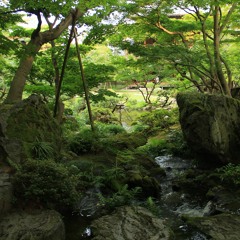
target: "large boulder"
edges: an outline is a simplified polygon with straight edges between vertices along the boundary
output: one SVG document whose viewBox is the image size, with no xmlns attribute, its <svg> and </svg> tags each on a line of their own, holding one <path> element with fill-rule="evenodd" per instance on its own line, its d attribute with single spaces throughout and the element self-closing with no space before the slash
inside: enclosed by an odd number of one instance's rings
<svg viewBox="0 0 240 240">
<path fill-rule="evenodd" d="M 42 211 L 30 213 L 24 212 L 17 212 L 7 215 L 0 220 L 0 240 L 20 240 L 18 239 L 25 240 L 65 240 L 65 230 L 63 222 L 60 214 L 55 211 L 51 210 L 44 210 L 46 211 L 40 210 Z"/>
<path fill-rule="evenodd" d="M 61 144 L 61 130 L 46 105 L 42 100 L 40 96 L 32 95 L 29 98 L 14 104 L 2 104 L 0 107 L 1 116 L 0 114 L 0 163 L 6 163 L 6 160 L 14 164 L 19 163 L 27 157 L 39 157 L 34 155 L 51 152 L 52 156 L 56 157 L 59 155 Z"/>
<path fill-rule="evenodd" d="M 93 236 L 93 240 L 147 240 L 166 240 L 171 239 L 172 233 L 170 229 L 164 225 L 164 221 L 156 217 L 146 209 L 141 207 L 136 207 L 124 206 L 119 208 L 111 215 L 107 215 L 100 218 L 92 222 Z"/>
<path fill-rule="evenodd" d="M 240 163 L 240 101 L 232 98 L 221 95 L 213 95 L 194 92 L 185 92 L 183 93 L 179 93 L 177 97 L 177 101 L 180 113 L 180 121 L 184 136 L 189 145 L 197 155 L 199 158 L 207 160 L 207 161 L 227 163 L 229 162 Z"/>
<path fill-rule="evenodd" d="M 219 214 L 214 216 L 204 217 L 200 217 L 192 218 L 188 219 L 188 224 L 189 224 L 197 228 L 209 237 L 208 239 L 219 240 L 227 240 L 225 239 L 234 240 L 239 240 L 240 232 L 240 227 L 239 229 L 240 221 L 240 217 L 239 215 L 227 214 L 223 213 L 225 214 Z"/>
</svg>

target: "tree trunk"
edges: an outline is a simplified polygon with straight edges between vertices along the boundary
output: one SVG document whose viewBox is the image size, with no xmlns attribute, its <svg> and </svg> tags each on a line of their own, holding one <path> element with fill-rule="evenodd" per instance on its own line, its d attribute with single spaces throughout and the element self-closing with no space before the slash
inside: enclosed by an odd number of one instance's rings
<svg viewBox="0 0 240 240">
<path fill-rule="evenodd" d="M 27 46 L 26 45 L 26 50 L 24 55 L 21 60 L 19 66 L 11 83 L 9 92 L 5 101 L 6 103 L 18 101 L 22 99 L 22 95 L 26 79 L 31 70 L 32 66 L 36 53 L 40 50 L 41 46 L 35 41 L 31 40 Z"/>
<path fill-rule="evenodd" d="M 25 53 L 24 53 L 22 58 L 21 58 L 19 66 L 12 81 L 5 103 L 10 103 L 20 101 L 22 100 L 22 96 L 27 77 L 31 70 L 33 62 L 42 45 L 51 41 L 58 38 L 62 33 L 63 31 L 67 29 L 70 24 L 72 24 L 72 20 L 73 16 L 75 16 L 77 20 L 79 17 L 83 15 L 84 14 L 77 9 L 73 11 L 54 28 L 52 30 L 48 30 L 44 32 L 39 32 L 36 36 L 32 37 L 32 38 L 26 47 Z"/>
<path fill-rule="evenodd" d="M 220 8 L 219 6 L 215 6 L 214 12 L 215 10 L 214 17 L 214 51 L 215 63 L 216 71 L 218 78 L 223 90 L 223 93 L 226 95 L 231 96 L 230 90 L 223 72 L 222 65 L 221 57 L 220 52 L 220 32 L 221 34 L 220 25 Z"/>
</svg>

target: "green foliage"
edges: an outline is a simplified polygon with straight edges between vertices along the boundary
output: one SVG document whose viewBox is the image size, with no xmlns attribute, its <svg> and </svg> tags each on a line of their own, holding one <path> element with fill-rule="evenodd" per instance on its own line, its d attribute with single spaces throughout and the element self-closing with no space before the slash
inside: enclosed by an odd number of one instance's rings
<svg viewBox="0 0 240 240">
<path fill-rule="evenodd" d="M 227 78 L 227 70 L 231 70 L 234 81 L 239 81 L 238 76 L 238 68 L 235 67 L 238 62 L 235 57 L 234 50 L 236 46 L 234 43 L 239 43 L 236 24 L 239 18 L 239 5 L 234 1 L 165 1 L 159 0 L 153 1 L 126 1 L 121 8 L 124 13 L 124 24 L 119 24 L 117 28 L 117 33 L 110 38 L 111 43 L 135 55 L 139 61 L 147 60 L 148 63 L 153 65 L 156 69 L 160 66 L 167 66 L 169 69 L 168 74 L 161 74 L 165 71 L 160 68 L 160 75 L 164 76 L 163 81 L 171 82 L 174 78 L 178 80 L 188 80 L 181 83 L 185 89 L 190 86 L 201 87 L 206 75 L 211 75 L 210 69 L 215 71 L 214 62 L 214 53 L 219 49 L 209 40 L 214 38 L 213 33 L 218 32 L 213 29 L 218 24 L 213 24 L 214 16 L 219 13 L 222 16 L 219 23 L 221 27 L 220 35 L 220 55 L 225 55 L 221 63 L 225 77 Z M 143 42 L 148 39 L 154 39 L 154 44 L 149 44 L 144 46 Z M 182 16 L 176 10 L 176 6 L 185 11 Z M 219 5 L 220 11 L 213 10 L 215 4 Z M 180 18 L 174 17 L 174 13 L 179 14 Z M 139 75 L 144 72 L 145 69 L 139 71 Z M 136 63 L 136 69 L 140 66 Z M 123 75 L 128 69 L 123 71 Z M 209 87 L 206 81 L 206 87 Z M 207 40 L 204 36 L 208 36 Z"/>
<path fill-rule="evenodd" d="M 171 110 L 161 109 L 157 109 L 159 110 L 154 110 L 150 112 L 146 112 L 141 115 L 138 120 L 142 125 L 148 126 L 146 130 L 147 133 L 151 135 L 152 134 L 156 133 L 156 131 L 163 129 L 169 128 L 169 127 L 178 122 L 178 117 L 176 111 L 177 110 Z"/>
<path fill-rule="evenodd" d="M 223 182 L 228 183 L 235 185 L 239 187 L 240 185 L 240 165 L 237 165 L 230 163 L 229 164 L 223 167 L 218 169 L 218 173 L 220 173 L 220 177 Z"/>
<path fill-rule="evenodd" d="M 32 157 L 32 158 L 37 159 L 47 159 L 52 158 L 54 154 L 54 150 L 52 146 L 52 143 L 47 142 L 43 141 L 41 141 L 37 136 L 34 142 L 30 144 L 30 149 Z"/>
<path fill-rule="evenodd" d="M 155 157 L 169 153 L 168 152 L 168 144 L 166 140 L 165 139 L 151 138 L 153 139 L 149 139 L 147 144 L 139 149 L 143 150 L 141 151 L 146 151 L 149 155 Z"/>
<path fill-rule="evenodd" d="M 37 85 L 33 85 L 27 84 L 25 87 L 25 91 L 30 94 L 31 93 L 37 94 L 39 95 L 43 95 L 45 97 L 53 97 L 54 91 L 55 91 L 53 86 L 51 86 L 47 83 L 48 84 L 44 83 L 40 83 Z"/>
<path fill-rule="evenodd" d="M 71 137 L 70 137 L 68 145 L 69 150 L 70 150 L 78 155 L 80 155 L 86 153 L 93 152 L 97 151 L 100 147 L 100 145 L 98 141 L 98 137 L 97 133 L 92 132 L 91 129 L 85 128 L 75 135 Z"/>
<path fill-rule="evenodd" d="M 111 109 L 107 108 L 99 107 L 92 107 L 92 112 L 94 120 L 99 122 L 106 123 L 117 123 L 117 119 L 112 112 Z"/>
<path fill-rule="evenodd" d="M 19 202 L 26 204 L 32 204 L 38 206 L 38 205 L 50 208 L 54 208 L 72 206 L 78 200 L 79 194 L 77 191 L 78 180 L 78 176 L 74 175 L 71 175 L 68 169 L 62 165 L 55 162 L 51 160 L 43 160 L 39 161 L 33 160 L 28 160 L 19 166 L 18 170 L 14 176 L 13 183 L 14 188 L 14 192 Z"/>
<path fill-rule="evenodd" d="M 92 187 L 99 187 L 99 188 L 103 186 L 104 176 L 103 178 L 102 173 L 104 173 L 104 167 L 99 164 L 89 160 L 82 159 L 80 160 L 76 160 L 65 163 L 71 173 L 76 174 L 79 176 L 79 188 L 85 190 Z"/>
<path fill-rule="evenodd" d="M 141 188 L 137 187 L 133 188 L 134 189 L 129 189 L 127 184 L 126 184 L 120 188 L 119 191 L 116 192 L 109 196 L 106 196 L 106 197 L 101 194 L 97 195 L 99 196 L 100 204 L 110 209 L 112 209 L 116 207 L 128 204 L 132 204 L 131 203 L 137 195 L 141 192 Z"/>
<path fill-rule="evenodd" d="M 101 24 L 97 23 L 99 24 L 94 24 L 86 38 L 84 40 L 84 44 L 97 44 L 101 43 L 105 41 L 107 36 L 115 31 L 113 25 L 109 24 Z"/>
<path fill-rule="evenodd" d="M 140 146 L 142 146 L 146 144 L 147 140 L 145 135 L 141 133 L 120 133 L 110 137 L 105 141 L 105 150 L 110 153 L 115 153 L 120 150 L 120 151 L 127 150 L 133 150 Z"/>
<path fill-rule="evenodd" d="M 107 81 L 110 81 L 115 70 L 114 66 L 94 63 L 86 61 L 84 65 L 84 76 L 86 81 L 88 85 L 88 88 L 91 89 L 95 87 L 98 87 L 100 83 L 103 83 Z M 73 57 L 69 59 L 68 60 L 68 65 L 72 67 L 66 68 L 66 72 L 64 78 L 65 79 L 62 85 L 62 90 L 65 94 L 69 96 L 82 95 L 83 93 L 83 86 L 79 68 L 79 64 L 77 60 L 76 56 Z M 103 96 L 103 93 L 108 93 L 105 91 L 101 92 L 101 91 L 96 95 Z M 94 99 L 94 95 L 96 101 L 96 97 L 94 94 L 93 97 Z"/>
<path fill-rule="evenodd" d="M 113 139 L 117 139 L 120 134 L 125 134 L 125 130 L 122 126 L 113 124 L 109 124 L 97 123 L 96 126 L 95 132 L 93 132 L 88 128 L 84 128 L 80 130 L 77 134 L 71 136 L 71 135 L 67 136 L 68 146 L 69 150 L 79 155 L 86 153 L 94 152 L 95 153 L 112 147 L 114 145 L 111 145 Z"/>
<path fill-rule="evenodd" d="M 187 144 L 184 138 L 182 131 L 180 129 L 177 129 L 170 131 L 168 135 L 166 140 L 168 144 L 169 153 L 179 157 L 190 158 L 193 156 L 193 153 Z"/>
<path fill-rule="evenodd" d="M 154 137 L 149 139 L 147 144 L 146 145 L 139 148 L 143 151 L 145 151 L 150 155 L 154 157 L 161 155 L 169 154 L 181 157 L 188 158 L 193 157 L 192 153 L 183 137 L 182 132 L 181 130 L 172 130 L 168 132 L 168 133 L 164 138 L 160 137 Z"/>
<path fill-rule="evenodd" d="M 139 123 L 133 123 L 132 128 L 134 133 L 135 132 L 146 132 L 148 128 L 148 125 L 143 125 Z"/>
<path fill-rule="evenodd" d="M 78 122 L 74 117 L 67 115 L 64 118 L 64 120 L 61 126 L 63 131 L 63 134 L 66 139 L 66 141 L 68 141 L 69 136 L 73 135 L 74 132 L 78 132 L 80 128 L 80 124 Z"/>
<path fill-rule="evenodd" d="M 124 133 L 126 132 L 124 128 L 120 125 L 114 124 L 105 124 L 100 122 L 96 124 L 97 131 L 98 131 L 101 136 L 106 136 L 104 137 L 115 135 L 120 133 Z"/>
<path fill-rule="evenodd" d="M 106 101 L 107 99 L 107 97 L 117 97 L 117 94 L 114 92 L 109 90 L 103 89 L 99 89 L 92 94 L 90 92 L 90 97 L 92 101 L 96 103 L 97 102 L 102 101 Z"/>
<path fill-rule="evenodd" d="M 61 14 L 63 15 L 68 13 L 69 11 L 69 9 L 76 7 L 76 4 L 78 4 L 78 1 L 70 1 L 66 2 L 62 0 L 57 0 L 53 2 L 50 2 L 46 0 L 38 1 L 28 1 L 28 2 L 20 0 L 11 0 L 9 2 L 12 9 L 24 9 L 26 13 L 27 12 L 31 13 L 34 9 L 39 9 L 46 14 L 57 15 L 59 14 L 59 9 L 61 9 Z"/>
<path fill-rule="evenodd" d="M 152 213 L 157 216 L 159 215 L 159 208 L 156 203 L 156 201 L 152 198 L 154 197 L 149 196 L 151 197 L 148 197 L 144 204 L 144 208 L 145 207 Z"/>
</svg>

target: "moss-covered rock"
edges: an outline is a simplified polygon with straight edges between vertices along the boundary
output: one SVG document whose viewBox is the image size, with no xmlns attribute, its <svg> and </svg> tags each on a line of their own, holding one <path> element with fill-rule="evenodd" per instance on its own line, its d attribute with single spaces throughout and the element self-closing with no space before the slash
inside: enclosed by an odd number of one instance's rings
<svg viewBox="0 0 240 240">
<path fill-rule="evenodd" d="M 240 101 L 226 96 L 218 95 L 203 94 L 195 92 L 186 92 L 184 93 L 179 93 L 177 97 L 177 101 L 180 113 L 180 122 L 185 137 L 189 145 L 200 159 L 208 160 L 204 162 L 231 162 L 240 163 L 240 157 L 239 151 L 240 147 Z"/>
<path fill-rule="evenodd" d="M 44 210 L 38 211 L 36 210 L 30 213 L 22 211 L 12 213 L 3 217 L 0 222 L 0 240 L 15 240 L 20 239 L 43 240 L 41 239 L 48 240 L 65 240 L 65 230 L 63 222 L 60 214 L 53 210 Z"/>
<path fill-rule="evenodd" d="M 192 225 L 197 228 L 209 237 L 209 239 L 218 240 L 224 240 L 229 239 L 234 240 L 238 240 L 240 235 L 239 225 L 240 223 L 240 216 L 236 215 L 228 214 L 218 214 L 218 215 L 207 217 L 201 217 L 191 218 L 187 220 L 188 224 Z"/>
<path fill-rule="evenodd" d="M 156 217 L 146 209 L 141 207 L 136 207 L 124 206 L 119 208 L 111 215 L 107 215 L 100 218 L 92 222 L 93 234 L 93 240 L 106 240 L 104 239 L 112 240 L 134 240 L 132 239 L 144 240 L 148 239 L 163 240 L 173 239 L 173 235 L 171 230 L 165 225 L 163 220 Z"/>
<path fill-rule="evenodd" d="M 13 163 L 19 163 L 28 157 L 36 158 L 40 157 L 44 157 L 49 154 L 52 157 L 58 157 L 61 146 L 61 130 L 49 110 L 39 96 L 33 95 L 27 99 L 12 105 L 6 104 L 0 106 L 0 110 L 1 114 L 0 119 L 0 154 L 1 156 L 0 161 L 5 162 L 7 159 Z"/>
<path fill-rule="evenodd" d="M 210 189 L 207 194 L 208 197 L 214 200 L 215 207 L 218 212 L 229 213 L 235 213 L 239 214 L 240 208 L 240 191 L 239 189 L 235 189 L 230 186 L 226 187 L 220 186 L 214 186 L 216 187 Z"/>
</svg>

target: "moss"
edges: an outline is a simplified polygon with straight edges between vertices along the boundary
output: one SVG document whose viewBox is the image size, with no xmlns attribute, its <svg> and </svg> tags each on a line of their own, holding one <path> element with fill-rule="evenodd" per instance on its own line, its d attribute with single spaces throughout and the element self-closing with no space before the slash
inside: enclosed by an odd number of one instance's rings
<svg viewBox="0 0 240 240">
<path fill-rule="evenodd" d="M 188 144 L 196 154 L 197 158 L 202 160 L 206 159 L 212 162 L 235 162 L 239 161 L 239 151 L 238 151 L 240 144 L 239 132 L 240 132 L 239 122 L 240 116 L 239 118 L 240 103 L 239 101 L 225 96 L 212 94 L 203 94 L 195 92 L 187 92 L 183 93 L 178 93 L 177 100 L 180 112 L 180 121 L 184 136 L 188 143 Z"/>
<path fill-rule="evenodd" d="M 17 142 L 22 148 L 22 154 L 27 157 L 34 157 L 32 154 L 32 147 L 38 143 L 45 143 L 45 146 L 49 145 L 52 149 L 54 157 L 58 157 L 59 155 L 61 144 L 61 129 L 51 115 L 50 111 L 47 108 L 43 103 L 36 106 L 25 100 L 25 101 L 4 108 L 5 114 L 5 125 L 4 134 L 12 143 Z"/>
</svg>

